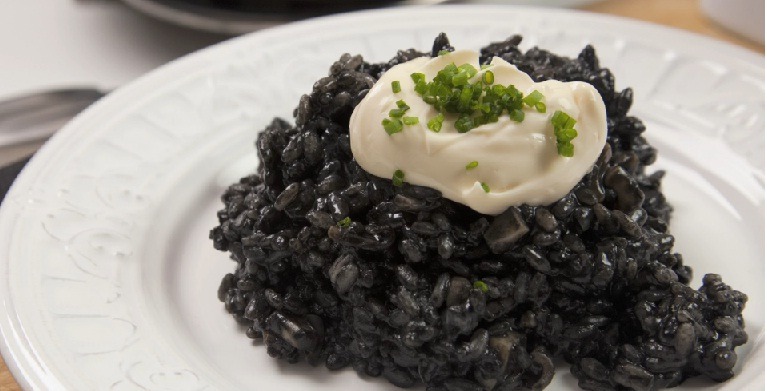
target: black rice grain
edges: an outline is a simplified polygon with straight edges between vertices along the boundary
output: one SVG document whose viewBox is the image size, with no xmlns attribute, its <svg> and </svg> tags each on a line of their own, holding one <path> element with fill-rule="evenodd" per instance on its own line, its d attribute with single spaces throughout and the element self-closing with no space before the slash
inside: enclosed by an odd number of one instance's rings
<svg viewBox="0 0 767 391">
<path fill-rule="evenodd" d="M 224 206 L 210 235 L 216 249 L 229 252 L 237 269 L 223 278 L 217 295 L 238 321 L 246 322 L 248 338 L 263 338 L 269 355 L 292 363 L 302 360 L 334 370 L 350 366 L 362 375 L 382 376 L 401 388 L 423 383 L 429 391 L 540 390 L 548 385 L 554 374 L 553 357 L 564 357 L 584 390 L 651 390 L 675 386 L 698 374 L 720 382 L 732 377 L 737 355 L 734 348 L 747 342 L 742 313 L 747 297 L 709 273 L 698 291 L 689 286 L 692 272 L 672 250 L 674 237 L 667 232 L 671 209 L 660 189 L 663 172 L 645 173 L 646 166 L 655 161 L 656 150 L 645 141 L 642 121 L 627 115 L 633 99 L 633 90 L 615 91 L 613 73 L 600 66 L 593 47 L 588 46 L 573 60 L 539 49 L 519 51 L 519 35 L 480 49 L 482 65 L 498 55 L 537 80 L 587 81 L 598 90 L 608 110 L 608 140 L 594 167 L 569 194 L 550 206 L 514 206 L 498 216 L 486 216 L 444 198 L 436 190 L 412 185 L 393 186 L 391 180 L 367 174 L 354 160 L 349 147 L 348 120 L 353 109 L 386 69 L 416 57 L 433 56 L 453 48 L 444 34 L 439 35 L 429 53 L 406 49 L 386 63 L 368 63 L 359 56 L 343 55 L 300 101 L 294 113 L 296 126 L 277 118 L 259 134 L 255 145 L 261 164 L 255 174 L 243 178 L 221 195 Z"/>
</svg>

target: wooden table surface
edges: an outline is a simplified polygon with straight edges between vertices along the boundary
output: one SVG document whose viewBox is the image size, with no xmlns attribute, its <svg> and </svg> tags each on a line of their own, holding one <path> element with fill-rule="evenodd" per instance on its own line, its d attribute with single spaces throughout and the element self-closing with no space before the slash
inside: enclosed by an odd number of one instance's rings
<svg viewBox="0 0 767 391">
<path fill-rule="evenodd" d="M 592 12 L 608 14 L 627 17 L 682 29 L 735 44 L 764 55 L 764 45 L 746 39 L 717 25 L 706 17 L 700 9 L 698 0 L 635 0 L 631 1 L 619 0 L 605 0 L 582 7 L 581 9 Z M 21 389 L 12 377 L 4 362 L 0 358 L 0 391 L 20 391 Z"/>
</svg>

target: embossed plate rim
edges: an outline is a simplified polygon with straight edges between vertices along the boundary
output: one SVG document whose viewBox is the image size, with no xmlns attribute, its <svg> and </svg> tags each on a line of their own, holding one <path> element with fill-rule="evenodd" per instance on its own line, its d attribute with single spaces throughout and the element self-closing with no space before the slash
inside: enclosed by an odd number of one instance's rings
<svg viewBox="0 0 767 391">
<path fill-rule="evenodd" d="M 454 22 L 462 27 L 473 24 L 468 15 L 484 16 L 494 23 L 503 15 L 530 16 L 533 21 L 543 16 L 578 29 L 619 28 L 622 32 L 611 34 L 617 37 L 623 36 L 652 45 L 660 40 L 666 48 L 705 59 L 723 55 L 728 58 L 718 58 L 730 67 L 756 76 L 764 85 L 763 57 L 740 48 L 685 32 L 626 19 L 577 12 L 525 7 L 481 6 L 442 6 L 437 8 L 417 8 L 365 11 L 352 14 L 324 17 L 267 30 L 231 40 L 175 61 L 148 74 L 112 94 L 80 115 L 57 134 L 32 160 L 9 192 L 7 199 L 22 200 L 22 204 L 13 201 L 4 203 L 0 209 L 0 298 L 0 331 L 2 338 L 0 349 L 15 377 L 27 389 L 56 389 L 66 387 L 69 379 L 53 364 L 45 360 L 46 346 L 40 346 L 41 340 L 52 336 L 27 334 L 36 331 L 33 325 L 27 325 L 18 309 L 35 303 L 24 301 L 30 297 L 14 297 L 11 287 L 13 274 L 25 266 L 20 258 L 9 259 L 10 254 L 19 252 L 20 242 L 11 240 L 28 221 L 19 220 L 30 208 L 34 209 L 34 196 L 53 197 L 57 195 L 34 193 L 43 189 L 35 186 L 41 179 L 55 170 L 83 141 L 104 134 L 104 129 L 133 110 L 140 110 L 146 102 L 181 85 L 185 82 L 239 57 L 245 48 L 269 47 L 270 42 L 298 37 L 323 29 L 352 29 L 341 25 L 348 22 L 353 26 L 374 26 L 386 21 L 390 26 L 408 28 L 413 19 L 427 13 L 431 16 L 440 15 L 440 23 Z M 421 21 L 427 27 L 436 28 L 438 18 L 428 18 Z M 751 336 L 761 341 L 756 348 L 764 350 L 763 336 Z M 758 176 L 764 177 L 763 167 L 752 167 Z M 756 357 L 764 356 L 757 351 Z"/>
</svg>

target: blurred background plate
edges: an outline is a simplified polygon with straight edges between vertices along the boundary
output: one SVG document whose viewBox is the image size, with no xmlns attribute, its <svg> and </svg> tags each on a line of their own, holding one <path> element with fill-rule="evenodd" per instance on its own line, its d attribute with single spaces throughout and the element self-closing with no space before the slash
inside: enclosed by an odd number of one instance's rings
<svg viewBox="0 0 767 391">
<path fill-rule="evenodd" d="M 321 0 L 296 0 L 274 1 L 246 0 L 122 0 L 127 4 L 142 12 L 168 22 L 196 29 L 231 34 L 245 33 L 293 21 L 335 13 L 379 7 L 403 2 L 390 0 L 370 0 L 366 1 L 344 0 L 331 1 Z"/>
<path fill-rule="evenodd" d="M 574 7 L 592 3 L 598 0 L 493 0 L 466 1 L 424 0 L 292 0 L 272 1 L 250 0 L 122 0 L 127 4 L 146 14 L 171 23 L 195 29 L 228 34 L 241 34 L 298 20 L 348 11 L 399 6 L 425 5 L 444 3 L 494 3 L 510 5 L 532 5 L 548 7 Z"/>
</svg>

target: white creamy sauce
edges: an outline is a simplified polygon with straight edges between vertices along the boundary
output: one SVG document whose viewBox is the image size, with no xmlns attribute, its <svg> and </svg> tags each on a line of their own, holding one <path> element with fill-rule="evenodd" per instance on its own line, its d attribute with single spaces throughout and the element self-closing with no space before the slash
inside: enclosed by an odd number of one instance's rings
<svg viewBox="0 0 767 391">
<path fill-rule="evenodd" d="M 488 68 L 479 71 L 471 81 L 479 80 L 486 69 L 494 72 L 494 84 L 513 85 L 525 95 L 536 89 L 543 94 L 547 110 L 540 114 L 534 109 L 526 108 L 523 122 L 514 122 L 504 113 L 497 122 L 480 126 L 465 133 L 459 133 L 454 126 L 456 116 L 446 113 L 441 132 L 435 133 L 427 128 L 427 122 L 439 113 L 415 92 L 411 74 L 417 72 L 424 73 L 430 82 L 439 71 L 452 62 L 458 66 L 467 63 L 479 69 L 479 54 L 473 51 L 457 51 L 434 58 L 423 57 L 395 66 L 385 73 L 355 109 L 350 120 L 350 140 L 354 159 L 369 173 L 384 178 L 391 178 L 396 169 L 405 172 L 405 182 L 437 189 L 447 198 L 466 205 L 481 213 L 496 215 L 514 205 L 548 205 L 565 196 L 591 168 L 603 149 L 606 139 L 606 109 L 598 92 L 588 83 L 549 81 L 536 83 L 526 74 L 499 58 L 494 58 Z M 563 157 L 558 154 L 551 117 L 559 109 L 575 119 L 578 135 L 572 142 L 575 147 L 574 157 Z M 405 126 L 401 132 L 390 135 L 382 128 L 381 121 L 389 116 L 389 110 L 397 108 L 397 100 L 403 100 L 411 107 L 405 115 L 419 117 L 419 124 Z M 401 93 L 392 93 L 391 81 L 400 81 Z M 467 171 L 466 165 L 473 161 L 479 162 L 476 168 Z M 482 188 L 481 183 L 488 184 L 489 193 Z"/>
</svg>

